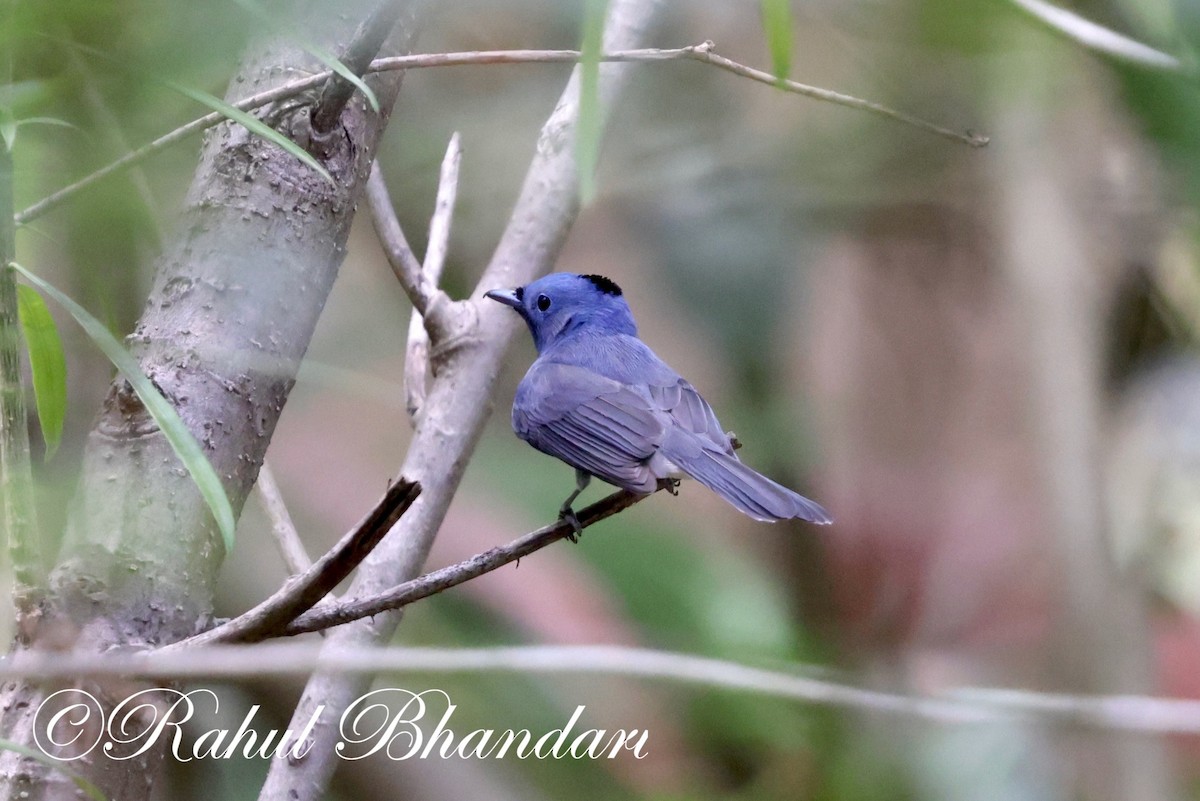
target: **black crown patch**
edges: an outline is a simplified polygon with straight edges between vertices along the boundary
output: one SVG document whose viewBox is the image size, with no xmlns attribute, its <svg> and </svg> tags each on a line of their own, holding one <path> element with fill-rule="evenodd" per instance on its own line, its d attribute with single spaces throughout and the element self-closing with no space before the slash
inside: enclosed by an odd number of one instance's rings
<svg viewBox="0 0 1200 801">
<path fill-rule="evenodd" d="M 593 274 L 590 274 L 581 276 L 593 284 L 597 289 L 603 293 L 618 296 L 622 296 L 622 291 L 618 284 L 604 276 Z"/>
</svg>

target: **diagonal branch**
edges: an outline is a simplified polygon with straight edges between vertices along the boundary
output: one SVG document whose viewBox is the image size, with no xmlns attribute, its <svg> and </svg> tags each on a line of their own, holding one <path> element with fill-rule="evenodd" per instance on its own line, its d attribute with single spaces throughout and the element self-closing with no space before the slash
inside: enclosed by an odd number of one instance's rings
<svg viewBox="0 0 1200 801">
<path fill-rule="evenodd" d="M 284 502 L 269 462 L 265 459 L 258 474 L 255 486 L 264 509 L 270 521 L 272 533 L 285 564 L 291 575 L 303 574 L 311 568 L 312 562 L 306 551 Z"/>
<path fill-rule="evenodd" d="M 654 63 L 678 60 L 694 60 L 710 64 L 748 79 L 773 86 L 787 92 L 841 105 L 911 125 L 963 144 L 978 147 L 988 144 L 988 137 L 954 131 L 870 101 L 792 81 L 781 82 L 773 75 L 732 61 L 716 54 L 710 41 L 683 48 L 613 50 L 601 55 L 598 60 L 607 63 Z M 575 50 L 499 50 L 410 55 L 378 59 L 371 63 L 368 72 L 375 72 L 451 66 L 578 62 L 582 54 Z M 27 223 L 53 209 L 78 192 L 105 178 L 137 164 L 166 148 L 188 137 L 225 121 L 226 117 L 214 112 L 184 125 L 40 200 L 15 215 L 17 224 Z M 237 109 L 246 111 L 295 96 L 325 83 L 334 72 L 324 71 L 256 94 L 232 104 Z"/>
<path fill-rule="evenodd" d="M 391 268 L 417 313 L 428 311 L 433 289 L 425 284 L 422 264 L 413 253 L 396 216 L 380 166 L 376 160 L 372 165 L 365 192 L 374 229 Z"/>
<path fill-rule="evenodd" d="M 714 52 L 713 42 L 709 41 L 687 50 L 686 57 L 712 65 L 736 75 L 792 93 L 861 111 L 908 125 L 951 140 L 974 147 L 982 147 L 988 145 L 989 137 L 970 132 L 954 131 L 884 105 L 842 93 L 805 84 L 788 79 L 781 79 L 770 73 L 731 60 Z"/>
<path fill-rule="evenodd" d="M 398 609 L 495 570 L 575 533 L 571 523 L 559 520 L 506 544 L 478 554 L 460 563 L 433 571 L 399 585 L 388 591 L 369 598 L 355 599 L 330 604 L 310 611 L 292 621 L 282 633 L 287 636 L 318 631 L 390 610 Z M 580 511 L 577 515 L 581 529 L 591 526 L 632 506 L 649 497 L 622 490 L 611 494 Z"/>
<path fill-rule="evenodd" d="M 373 163 L 367 186 L 367 198 L 374 226 L 390 266 L 411 301 L 413 308 L 409 324 L 404 374 L 406 409 L 413 426 L 425 398 L 431 339 L 440 339 L 445 332 L 447 324 L 445 309 L 449 299 L 438 287 L 447 254 L 452 217 L 456 197 L 461 153 L 460 135 L 456 132 L 452 135 L 442 164 L 435 206 L 431 219 L 424 263 L 419 263 L 407 241 L 394 210 L 378 162 Z"/>
<path fill-rule="evenodd" d="M 163 651 L 212 643 L 254 642 L 282 633 L 287 624 L 316 605 L 369 554 L 418 497 L 422 488 L 418 483 L 401 480 L 392 485 L 378 504 L 328 552 L 302 574 L 286 583 L 280 590 L 253 609 L 221 625 L 195 636 L 167 646 Z"/>
</svg>

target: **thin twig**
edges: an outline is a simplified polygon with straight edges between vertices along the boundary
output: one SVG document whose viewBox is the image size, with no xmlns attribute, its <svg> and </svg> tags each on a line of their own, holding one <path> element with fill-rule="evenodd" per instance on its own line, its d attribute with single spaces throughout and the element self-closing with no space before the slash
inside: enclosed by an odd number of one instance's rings
<svg viewBox="0 0 1200 801">
<path fill-rule="evenodd" d="M 212 646 L 184 653 L 165 650 L 131 653 L 21 651 L 0 662 L 0 680 L 34 677 L 44 679 L 120 676 L 172 679 L 238 679 L 307 674 L 445 673 L 495 673 L 628 676 L 754 693 L 784 699 L 908 716 L 952 724 L 983 723 L 1031 717 L 1101 729 L 1149 733 L 1200 733 L 1200 700 L 1136 695 L 1078 695 L 996 688 L 958 687 L 922 694 L 881 692 L 830 679 L 830 671 L 819 666 L 789 665 L 784 669 L 765 669 L 727 660 L 640 648 L 608 645 L 496 647 L 492 648 L 351 647 L 325 650 L 311 643 L 273 643 L 239 646 Z"/>
<path fill-rule="evenodd" d="M 286 583 L 280 590 L 253 609 L 223 624 L 188 639 L 169 645 L 164 649 L 187 648 L 212 643 L 254 642 L 280 634 L 288 623 L 317 604 L 365 558 L 417 498 L 421 490 L 419 483 L 401 480 L 392 485 L 378 504 L 328 552 L 302 574 Z"/>
<path fill-rule="evenodd" d="M 301 540 L 283 499 L 269 462 L 264 460 L 259 472 L 255 486 L 259 498 L 271 524 L 272 533 L 281 556 L 291 575 L 301 575 L 311 568 L 312 562 Z"/>
<path fill-rule="evenodd" d="M 383 0 L 369 17 L 362 22 L 353 35 L 349 44 L 338 59 L 355 75 L 361 78 L 366 72 L 398 20 L 406 4 L 405 0 Z M 341 74 L 333 73 L 328 79 L 310 116 L 314 143 L 320 143 L 333 131 L 344 108 L 356 90 L 355 85 Z"/>
<path fill-rule="evenodd" d="M 434 288 L 439 284 L 447 254 L 453 213 L 457 193 L 459 169 L 462 155 L 460 134 L 455 131 L 451 137 L 441 166 L 439 183 L 434 210 L 430 224 L 427 249 L 422 267 L 425 279 Z"/>
<path fill-rule="evenodd" d="M 600 55 L 601 62 L 652 63 L 676 60 L 695 60 L 713 65 L 744 77 L 798 94 L 864 111 L 898 121 L 974 147 L 987 145 L 987 136 L 952 131 L 872 102 L 791 81 L 780 83 L 776 77 L 718 56 L 709 41 L 699 45 L 674 49 L 640 49 L 616 51 Z M 367 71 L 372 72 L 451 66 L 543 63 L 575 63 L 581 58 L 578 50 L 499 50 L 399 56 L 374 60 Z M 14 216 L 18 224 L 27 223 L 51 210 L 79 191 L 104 178 L 136 164 L 191 135 L 223 122 L 225 118 L 216 112 L 192 121 L 33 204 Z M 334 73 L 324 71 L 251 96 L 231 105 L 244 111 L 294 96 L 323 84 Z"/>
<path fill-rule="evenodd" d="M 974 147 L 982 147 L 988 144 L 990 138 L 969 131 L 964 133 L 951 130 L 922 119 L 874 102 L 841 93 L 804 84 L 791 80 L 782 80 L 771 74 L 728 59 L 713 52 L 711 41 L 701 46 L 689 49 L 688 57 L 713 65 L 737 75 L 793 93 L 862 111 L 903 123 L 934 134 Z"/>
<path fill-rule="evenodd" d="M 456 131 L 451 138 L 442 164 L 434 211 L 430 223 L 427 248 L 422 268 L 422 283 L 437 293 L 448 250 L 450 231 L 457 190 L 461 151 L 460 136 Z M 411 424 L 415 427 L 418 414 L 425 401 L 427 391 L 426 382 L 429 369 L 430 345 L 430 334 L 423 315 L 414 307 L 410 317 L 404 374 L 406 408 Z"/>
<path fill-rule="evenodd" d="M 509 543 L 478 554 L 460 563 L 433 571 L 406 582 L 374 597 L 331 603 L 310 611 L 292 621 L 282 633 L 287 636 L 322 630 L 386 611 L 403 607 L 490 572 L 543 548 L 574 533 L 572 525 L 563 519 L 521 537 Z M 620 512 L 649 497 L 619 490 L 578 512 L 580 526 L 585 528 Z"/>
</svg>

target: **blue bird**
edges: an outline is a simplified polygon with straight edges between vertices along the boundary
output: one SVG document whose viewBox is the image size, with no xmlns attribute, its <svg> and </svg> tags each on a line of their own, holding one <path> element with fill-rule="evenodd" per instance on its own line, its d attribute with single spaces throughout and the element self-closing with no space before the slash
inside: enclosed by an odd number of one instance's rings
<svg viewBox="0 0 1200 801">
<path fill-rule="evenodd" d="M 678 479 L 688 475 L 755 520 L 773 522 L 792 518 L 825 525 L 833 520 L 821 506 L 749 468 L 738 459 L 731 440 L 699 393 L 639 339 L 632 313 L 618 284 L 603 276 L 553 273 L 522 287 L 487 291 L 485 296 L 513 308 L 528 325 L 539 355 L 517 388 L 512 411 L 512 425 L 518 438 L 576 468 L 576 488 L 560 508 L 560 517 L 571 522 L 577 535 L 581 527 L 570 506 L 594 476 L 633 493 L 650 494 L 664 481 L 673 491 Z"/>
</svg>

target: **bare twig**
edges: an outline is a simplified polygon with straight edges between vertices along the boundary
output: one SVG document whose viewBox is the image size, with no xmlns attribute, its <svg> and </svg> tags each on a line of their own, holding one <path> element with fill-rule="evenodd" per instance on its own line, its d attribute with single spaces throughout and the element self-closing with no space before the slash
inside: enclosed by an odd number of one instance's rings
<svg viewBox="0 0 1200 801">
<path fill-rule="evenodd" d="M 687 57 L 713 65 L 737 75 L 793 93 L 862 111 L 909 125 L 952 140 L 975 147 L 982 147 L 988 145 L 989 137 L 970 132 L 960 133 L 883 105 L 841 93 L 804 84 L 791 80 L 782 80 L 771 74 L 736 62 L 714 53 L 712 41 L 690 49 Z"/>
<path fill-rule="evenodd" d="M 322 630 L 385 611 L 400 608 L 495 570 L 573 534 L 574 530 L 569 522 L 561 520 L 525 535 L 505 545 L 490 549 L 459 563 L 423 575 L 370 598 L 355 599 L 333 603 L 312 610 L 292 621 L 284 631 L 284 635 L 294 635 Z M 578 512 L 580 526 L 585 528 L 618 513 L 650 496 L 617 491 Z"/>
<path fill-rule="evenodd" d="M 291 575 L 303 574 L 311 568 L 312 562 L 306 551 L 284 502 L 269 462 L 264 460 L 259 472 L 255 486 L 258 492 L 258 496 L 270 521 L 272 533 L 281 556 Z"/>
<path fill-rule="evenodd" d="M 456 131 L 452 136 L 443 161 L 434 212 L 431 219 L 427 247 L 422 268 L 423 283 L 435 289 L 439 286 L 448 248 L 451 223 L 456 195 L 461 154 L 460 136 Z M 410 422 L 414 425 L 427 394 L 426 382 L 429 366 L 431 333 L 425 317 L 414 307 L 410 317 L 404 374 L 406 408 Z"/>
<path fill-rule="evenodd" d="M 423 272 L 428 283 L 435 287 L 439 284 L 447 253 L 453 212 L 457 193 L 459 169 L 462 155 L 460 134 L 456 131 L 451 137 L 441 167 L 438 191 L 436 196 L 435 207 L 430 223 L 428 243 L 423 264 Z"/>
<path fill-rule="evenodd" d="M 406 4 L 405 0 L 383 0 L 369 17 L 363 21 L 353 35 L 350 43 L 340 56 L 340 61 L 355 75 L 360 77 L 364 75 L 398 20 Z M 319 98 L 310 115 L 314 143 L 320 145 L 334 129 L 342 111 L 352 96 L 356 88 L 353 83 L 337 73 L 332 73 L 326 81 Z"/>
<path fill-rule="evenodd" d="M 679 653 L 610 645 L 497 647 L 493 648 L 350 647 L 324 650 L 310 643 L 260 643 L 250 646 L 212 646 L 184 653 L 165 651 L 118 653 L 22 651 L 0 663 L 0 679 L 129 676 L 170 679 L 237 679 L 320 673 L 335 674 L 418 673 L 495 673 L 627 676 L 754 693 L 784 699 L 914 717 L 949 724 L 983 723 L 1029 717 L 1107 730 L 1153 733 L 1200 734 L 1200 701 L 1140 695 L 1076 695 L 1001 688 L 956 687 L 920 694 L 882 692 L 831 679 L 829 669 L 805 665 L 787 665 L 785 669 L 768 670 L 736 662 Z"/>
<path fill-rule="evenodd" d="M 255 642 L 281 633 L 287 624 L 317 604 L 365 558 L 417 498 L 421 490 L 419 483 L 401 480 L 392 485 L 379 503 L 329 551 L 302 574 L 286 583 L 279 591 L 253 609 L 221 625 L 185 640 L 166 646 L 164 651 L 213 643 Z"/>
<path fill-rule="evenodd" d="M 952 131 L 872 102 L 791 81 L 780 83 L 776 77 L 718 56 L 709 41 L 698 45 L 674 49 L 648 49 L 614 50 L 600 56 L 601 62 L 648 63 L 691 59 L 711 64 L 749 79 L 781 88 L 790 92 L 864 111 L 918 127 L 944 137 L 976 147 L 987 145 L 988 137 Z M 579 60 L 581 54 L 575 50 L 501 50 L 412 55 L 377 59 L 370 65 L 369 72 L 453 66 L 543 63 L 571 63 Z M 79 191 L 102 179 L 134 165 L 193 134 L 223 122 L 226 118 L 213 112 L 188 123 L 35 203 L 17 214 L 14 218 L 18 224 L 27 223 L 56 207 Z M 334 73 L 325 71 L 274 88 L 233 103 L 236 108 L 245 111 L 300 94 L 323 84 Z"/>
</svg>

